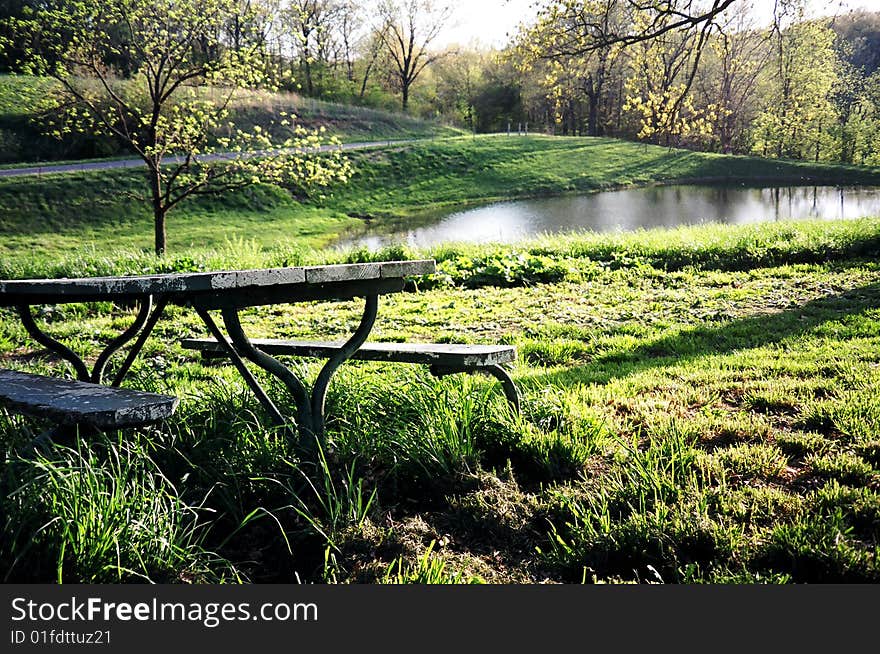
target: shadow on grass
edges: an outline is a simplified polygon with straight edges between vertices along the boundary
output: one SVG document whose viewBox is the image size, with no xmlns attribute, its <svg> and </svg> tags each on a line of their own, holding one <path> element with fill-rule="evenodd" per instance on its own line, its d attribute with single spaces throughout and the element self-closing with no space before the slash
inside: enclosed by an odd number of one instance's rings
<svg viewBox="0 0 880 654">
<path fill-rule="evenodd" d="M 570 368 L 561 372 L 539 373 L 521 378 L 524 384 L 538 386 L 586 383 L 602 384 L 649 370 L 678 366 L 707 356 L 729 354 L 735 351 L 754 348 L 779 343 L 786 339 L 806 334 L 824 325 L 880 307 L 880 282 L 864 286 L 788 308 L 778 313 L 763 314 L 735 320 L 716 326 L 700 326 L 682 330 L 646 343 L 628 351 L 615 351 L 601 354 L 585 365 Z"/>
</svg>

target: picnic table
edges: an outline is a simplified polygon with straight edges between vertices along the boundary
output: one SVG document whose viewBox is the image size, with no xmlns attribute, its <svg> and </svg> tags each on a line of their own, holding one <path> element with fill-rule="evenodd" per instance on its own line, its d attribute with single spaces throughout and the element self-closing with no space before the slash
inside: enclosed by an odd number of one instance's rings
<svg viewBox="0 0 880 654">
<path fill-rule="evenodd" d="M 376 344 L 361 351 L 377 319 L 380 296 L 404 290 L 407 278 L 434 273 L 435 261 L 425 260 L 234 271 L 72 279 L 0 280 L 0 307 L 14 307 L 25 329 L 35 341 L 71 364 L 78 378 L 62 390 L 58 380 L 0 369 L 0 402 L 17 409 L 72 422 L 88 422 L 104 428 L 166 418 L 177 407 L 171 398 L 119 388 L 169 303 L 191 308 L 200 316 L 212 339 L 184 339 L 185 347 L 218 353 L 230 359 L 276 425 L 287 428 L 290 423 L 245 363 L 245 359 L 280 380 L 291 393 L 297 405 L 296 423 L 302 436 L 324 437 L 324 403 L 332 376 L 343 363 L 355 357 L 430 364 L 435 375 L 480 371 L 494 375 L 503 383 L 507 397 L 518 409 L 519 399 L 514 384 L 498 364 L 511 361 L 515 355 L 512 347 L 401 344 L 398 348 Z M 242 328 L 240 312 L 258 306 L 362 298 L 366 301 L 359 326 L 347 340 L 337 343 L 311 343 L 278 340 L 258 348 Z M 33 306 L 110 301 L 138 307 L 133 324 L 109 344 L 90 368 L 81 357 L 39 327 L 34 316 Z M 267 352 L 323 357 L 327 359 L 310 391 L 291 368 Z M 103 382 L 109 361 L 130 342 L 130 349 L 108 385 Z M 211 312 L 219 312 L 227 334 L 223 333 Z"/>
</svg>

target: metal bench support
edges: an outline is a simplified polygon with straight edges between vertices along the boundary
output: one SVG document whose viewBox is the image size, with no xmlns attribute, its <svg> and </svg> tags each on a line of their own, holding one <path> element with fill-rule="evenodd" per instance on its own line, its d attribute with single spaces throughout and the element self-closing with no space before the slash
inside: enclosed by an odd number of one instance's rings
<svg viewBox="0 0 880 654">
<path fill-rule="evenodd" d="M 459 374 L 468 374 L 481 373 L 495 377 L 500 383 L 506 398 L 511 407 L 517 415 L 521 412 L 521 396 L 513 380 L 505 369 L 499 365 L 479 366 L 475 367 L 440 365 L 431 365 L 430 370 L 432 375 L 439 378 Z"/>
<path fill-rule="evenodd" d="M 366 338 L 375 319 L 377 306 L 374 301 L 368 300 L 360 327 L 347 343 L 246 338 L 235 315 L 226 316 L 226 324 L 235 347 L 214 327 L 209 326 L 214 339 L 184 339 L 182 344 L 185 349 L 199 350 L 205 359 L 229 356 L 236 366 L 243 366 L 238 353 L 245 356 L 284 381 L 289 376 L 291 383 L 287 384 L 297 401 L 301 414 L 300 425 L 309 425 L 308 421 L 302 418 L 305 390 L 299 390 L 299 382 L 274 356 L 294 356 L 329 359 L 319 376 L 311 395 L 311 422 L 314 434 L 323 438 L 324 403 L 330 378 L 342 363 L 348 359 L 428 365 L 432 374 L 438 378 L 458 374 L 484 374 L 494 377 L 501 385 L 507 401 L 515 413 L 521 413 L 521 397 L 514 381 L 501 364 L 515 361 L 516 353 L 514 347 L 453 344 L 366 343 Z M 258 397 L 265 393 L 257 384 L 254 389 Z M 284 420 L 278 413 L 276 420 Z"/>
</svg>

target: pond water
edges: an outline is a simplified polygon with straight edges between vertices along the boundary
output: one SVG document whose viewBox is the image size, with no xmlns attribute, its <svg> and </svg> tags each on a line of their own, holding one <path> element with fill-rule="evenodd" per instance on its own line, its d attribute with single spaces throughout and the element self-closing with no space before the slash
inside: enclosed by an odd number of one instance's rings
<svg viewBox="0 0 880 654">
<path fill-rule="evenodd" d="M 354 245 L 377 249 L 383 246 L 402 243 L 415 247 L 428 247 L 447 242 L 488 242 L 513 243 L 536 235 L 578 231 L 611 232 L 707 223 L 745 224 L 792 219 L 814 218 L 836 220 L 880 215 L 880 188 L 814 186 L 761 188 L 679 185 L 611 191 L 585 195 L 505 202 L 413 217 L 396 226 L 373 224 L 339 242 L 343 246 Z"/>
</svg>

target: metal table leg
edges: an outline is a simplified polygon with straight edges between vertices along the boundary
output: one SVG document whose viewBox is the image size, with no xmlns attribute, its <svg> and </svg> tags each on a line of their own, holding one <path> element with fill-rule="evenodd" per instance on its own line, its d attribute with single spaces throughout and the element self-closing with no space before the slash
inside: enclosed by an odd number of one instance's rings
<svg viewBox="0 0 880 654">
<path fill-rule="evenodd" d="M 162 296 L 146 323 L 137 340 L 115 376 L 112 386 L 119 387 L 150 336 L 168 304 L 168 299 Z"/>
<path fill-rule="evenodd" d="M 500 383 L 505 396 L 514 413 L 518 415 L 521 413 L 521 396 L 513 380 L 505 369 L 499 365 L 467 367 L 433 365 L 430 369 L 431 374 L 439 378 L 452 375 L 480 373 L 495 377 Z"/>
<path fill-rule="evenodd" d="M 221 345 L 259 401 L 269 414 L 276 426 L 287 428 L 289 423 L 243 361 L 242 355 L 282 380 L 291 391 L 298 406 L 298 426 L 301 431 L 311 425 L 311 417 L 309 413 L 308 395 L 300 380 L 282 364 L 254 347 L 250 342 L 242 328 L 236 311 L 224 312 L 224 321 L 230 334 L 231 343 L 220 330 L 208 311 L 197 307 L 197 312 L 213 336 Z"/>
<path fill-rule="evenodd" d="M 327 392 L 333 375 L 343 363 L 350 359 L 366 340 L 376 321 L 378 310 L 378 295 L 367 296 L 363 315 L 359 327 L 352 336 L 324 366 L 318 376 L 311 393 L 297 376 L 280 361 L 260 350 L 251 343 L 243 329 L 238 309 L 222 309 L 221 314 L 229 335 L 228 339 L 222 334 L 208 311 L 198 308 L 198 313 L 214 338 L 218 341 L 276 424 L 280 426 L 288 425 L 286 420 L 259 382 L 248 369 L 243 357 L 280 380 L 288 388 L 297 405 L 297 424 L 301 441 L 304 447 L 309 448 L 312 438 L 324 442 L 324 411 Z"/>
<path fill-rule="evenodd" d="M 378 310 L 378 296 L 374 295 L 367 297 L 363 316 L 358 328 L 349 340 L 342 346 L 337 354 L 327 362 L 319 374 L 312 392 L 312 409 L 313 429 L 314 433 L 323 444 L 324 438 L 324 411 L 327 392 L 332 376 L 341 365 L 352 357 L 367 339 L 376 321 Z"/>
<path fill-rule="evenodd" d="M 34 319 L 30 305 L 21 305 L 17 307 L 24 328 L 35 341 L 71 364 L 75 371 L 79 381 L 101 384 L 109 361 L 121 348 L 140 335 L 116 375 L 112 385 L 119 386 L 148 339 L 168 303 L 165 297 L 161 299 L 153 310 L 153 297 L 149 295 L 137 300 L 139 309 L 134 323 L 108 345 L 100 354 L 91 372 L 80 356 L 64 345 L 41 330 Z"/>
</svg>

